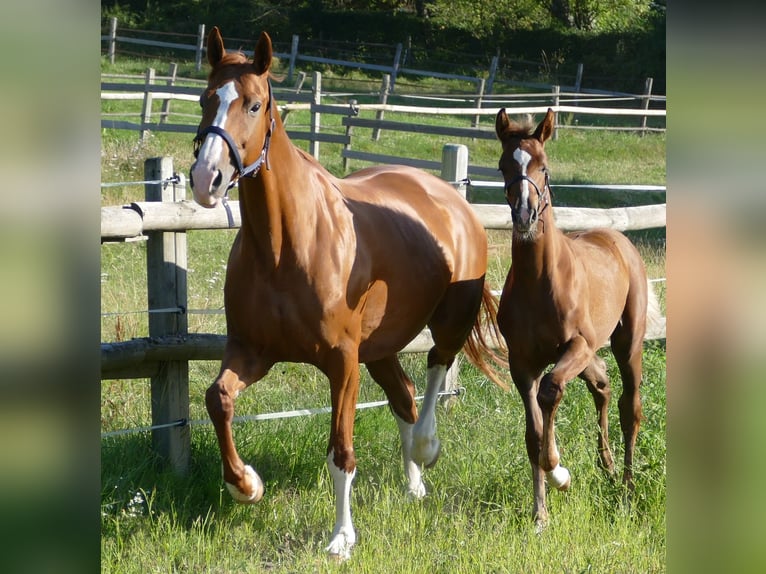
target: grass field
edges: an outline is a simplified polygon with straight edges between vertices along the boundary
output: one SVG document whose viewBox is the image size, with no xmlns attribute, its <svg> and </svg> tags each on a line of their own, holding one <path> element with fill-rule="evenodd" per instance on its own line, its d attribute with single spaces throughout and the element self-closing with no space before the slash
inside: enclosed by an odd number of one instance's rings
<svg viewBox="0 0 766 574">
<path fill-rule="evenodd" d="M 260 472 L 267 486 L 264 501 L 253 507 L 237 506 L 222 487 L 219 455 L 211 425 L 192 426 L 192 461 L 189 477 L 175 477 L 153 458 L 148 432 L 102 439 L 102 572 L 175 572 L 659 572 L 665 569 L 666 445 L 665 344 L 646 343 L 643 394 L 645 420 L 639 434 L 636 458 L 636 490 L 632 505 L 623 504 L 623 488 L 596 468 L 596 423 L 593 402 L 581 381 L 569 385 L 556 421 L 562 460 L 573 474 L 569 493 L 549 492 L 550 527 L 539 536 L 534 534 L 530 473 L 523 442 L 523 410 L 516 392 L 503 392 L 463 361 L 459 380 L 466 393 L 438 411 L 438 432 L 443 448 L 439 464 L 424 475 L 430 495 L 421 502 L 406 502 L 397 428 L 386 407 L 358 412 L 355 445 L 359 466 L 351 503 L 359 541 L 350 561 L 338 566 L 323 555 L 334 517 L 331 481 L 324 462 L 330 415 L 236 425 L 234 431 L 240 454 Z M 564 131 L 548 147 L 554 184 L 571 182 L 665 184 L 665 134 L 646 135 Z M 102 341 L 123 340 L 147 335 L 144 243 L 102 245 Z M 327 379 L 311 366 L 280 364 L 264 379 L 237 399 L 238 416 L 329 405 Z M 178 171 L 187 172 L 192 160 L 189 135 L 157 134 L 142 143 L 135 132 L 102 132 L 102 182 L 143 180 L 143 159 L 156 156 L 173 156 Z M 189 232 L 189 308 L 221 309 L 225 264 L 234 231 Z M 151 424 L 148 380 L 102 381 L 101 419 L 103 432 Z M 360 149 L 439 159 L 443 143 L 430 138 L 384 133 L 379 143 L 360 136 Z M 664 196 L 629 194 L 611 196 L 566 192 L 553 197 L 557 204 L 606 206 L 664 201 Z M 217 361 L 190 364 L 191 420 L 207 420 L 202 396 L 218 370 Z M 664 277 L 664 229 L 635 235 L 652 277 Z M 489 282 L 499 288 L 509 265 L 510 234 L 491 231 Z M 615 395 L 610 415 L 612 447 L 620 470 L 622 450 L 615 403 L 621 387 L 612 355 L 605 351 Z M 456 142 L 468 144 L 473 164 L 496 165 L 500 145 L 494 142 Z M 102 206 L 143 199 L 143 187 L 127 185 L 102 192 Z M 191 332 L 224 333 L 223 315 L 193 314 L 188 317 Z M 422 355 L 405 355 L 403 364 L 423 392 L 426 362 Z M 322 144 L 322 164 L 341 176 L 339 148 Z M 382 393 L 364 371 L 360 402 L 383 399 Z M 307 116 L 293 111 L 287 122 L 307 122 Z M 502 200 L 487 192 L 479 200 L 498 204 Z"/>
</svg>

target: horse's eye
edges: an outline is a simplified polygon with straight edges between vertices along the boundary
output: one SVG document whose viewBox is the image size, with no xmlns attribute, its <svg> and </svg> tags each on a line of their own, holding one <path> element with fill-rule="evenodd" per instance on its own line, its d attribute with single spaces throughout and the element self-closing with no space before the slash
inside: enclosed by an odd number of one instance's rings
<svg viewBox="0 0 766 574">
<path fill-rule="evenodd" d="M 260 110 L 261 106 L 261 104 L 260 102 L 256 102 L 250 109 L 250 113 L 252 113 L 252 114 L 256 113 Z"/>
</svg>

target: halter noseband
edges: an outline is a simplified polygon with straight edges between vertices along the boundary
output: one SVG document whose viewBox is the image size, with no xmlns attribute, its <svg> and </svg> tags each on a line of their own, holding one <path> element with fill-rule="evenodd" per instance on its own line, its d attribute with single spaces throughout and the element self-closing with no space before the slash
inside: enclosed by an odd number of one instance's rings
<svg viewBox="0 0 766 574">
<path fill-rule="evenodd" d="M 271 170 L 268 159 L 268 152 L 270 144 L 270 140 L 275 126 L 275 121 L 273 107 L 273 97 L 271 83 L 269 80 L 268 84 L 269 104 L 269 115 L 270 121 L 265 140 L 260 156 L 250 165 L 244 166 L 236 145 L 229 133 L 222 128 L 218 126 L 211 125 L 202 130 L 199 130 L 193 141 L 195 147 L 194 152 L 195 157 L 197 157 L 199 150 L 207 135 L 212 133 L 219 136 L 224 139 L 228 146 L 230 154 L 236 169 L 235 175 L 229 183 L 226 190 L 226 194 L 238 182 L 239 178 L 248 176 L 255 177 L 263 164 L 265 163 L 267 170 Z"/>
<path fill-rule="evenodd" d="M 532 185 L 537 192 L 540 204 L 542 202 L 542 207 L 538 213 L 540 216 L 550 203 L 549 196 L 550 189 L 549 182 L 549 174 L 546 168 L 544 170 L 545 180 L 542 192 L 534 181 L 526 175 L 521 174 L 516 176 L 509 182 L 505 185 L 506 195 L 506 200 L 513 211 L 513 206 L 508 199 L 507 190 L 513 185 L 522 181 L 527 181 Z"/>
</svg>

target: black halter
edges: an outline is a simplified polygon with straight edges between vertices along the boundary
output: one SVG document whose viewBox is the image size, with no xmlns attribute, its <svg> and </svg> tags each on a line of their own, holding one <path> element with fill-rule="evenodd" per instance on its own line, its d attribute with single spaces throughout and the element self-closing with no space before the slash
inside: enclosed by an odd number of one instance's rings
<svg viewBox="0 0 766 574">
<path fill-rule="evenodd" d="M 201 146 L 208 134 L 214 134 L 219 136 L 228 144 L 229 154 L 235 166 L 235 175 L 228 184 L 222 202 L 226 210 L 229 227 L 234 227 L 234 220 L 228 202 L 228 192 L 238 181 L 242 177 L 255 177 L 264 163 L 267 170 L 271 170 L 268 159 L 268 152 L 271 138 L 275 125 L 273 98 L 271 82 L 269 80 L 268 87 L 269 103 L 268 101 L 270 123 L 265 137 L 265 141 L 260 155 L 251 165 L 244 166 L 236 145 L 229 133 L 219 126 L 210 125 L 197 133 L 193 140 L 194 146 L 194 158 L 198 156 Z"/>
<path fill-rule="evenodd" d="M 526 181 L 530 183 L 537 192 L 539 201 L 542 205 L 542 209 L 539 209 L 538 215 L 540 215 L 550 203 L 549 194 L 550 190 L 549 181 L 549 174 L 547 169 L 544 169 L 545 180 L 542 192 L 534 181 L 526 175 L 520 174 L 515 177 L 505 185 L 506 194 L 506 200 L 511 208 L 514 209 L 508 198 L 507 190 L 513 185 L 522 181 Z"/>
</svg>

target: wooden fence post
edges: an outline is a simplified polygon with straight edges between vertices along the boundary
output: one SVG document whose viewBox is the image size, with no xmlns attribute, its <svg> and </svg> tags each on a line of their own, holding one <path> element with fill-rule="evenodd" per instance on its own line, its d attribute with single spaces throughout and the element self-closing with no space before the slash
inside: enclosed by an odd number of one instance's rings
<svg viewBox="0 0 766 574">
<path fill-rule="evenodd" d="M 159 123 L 167 123 L 170 110 L 171 99 L 168 98 L 163 100 L 162 108 Z M 168 75 L 167 85 L 170 87 L 174 85 L 176 79 L 178 64 L 173 62 L 174 63 L 170 63 Z"/>
<path fill-rule="evenodd" d="M 390 87 L 390 91 L 393 92 L 395 88 L 395 82 L 399 71 L 401 59 L 402 52 L 403 48 L 401 43 L 397 43 L 396 50 L 393 63 L 391 76 Z"/>
<path fill-rule="evenodd" d="M 651 99 L 651 96 L 653 84 L 653 77 L 647 77 L 645 83 L 644 94 L 642 98 L 642 107 L 644 110 L 648 110 Z M 640 133 L 641 136 L 644 136 L 646 132 L 645 128 L 647 127 L 647 115 L 642 117 L 641 125 L 642 129 Z"/>
<path fill-rule="evenodd" d="M 110 64 L 114 64 L 115 59 L 116 45 L 117 17 L 112 17 L 110 21 L 110 27 L 108 47 L 108 55 Z"/>
<path fill-rule="evenodd" d="M 289 66 L 287 80 L 288 82 L 292 82 L 292 78 L 294 73 L 298 51 L 299 40 L 299 36 L 294 34 L 292 37 L 291 51 L 290 53 Z"/>
<path fill-rule="evenodd" d="M 391 83 L 391 74 L 383 74 L 379 99 L 379 103 L 385 105 L 390 91 Z M 372 139 L 375 141 L 379 141 L 381 131 L 379 127 L 373 130 Z M 376 120 L 383 120 L 385 113 L 383 110 L 379 110 L 376 114 Z"/>
<path fill-rule="evenodd" d="M 552 86 L 553 98 L 553 107 L 557 109 L 560 104 L 560 86 L 556 85 Z M 557 110 L 554 114 L 554 129 L 552 137 L 553 141 L 558 139 L 558 130 L 559 114 Z"/>
<path fill-rule="evenodd" d="M 447 144 L 443 147 L 442 156 L 441 178 L 455 186 L 456 190 L 461 196 L 470 200 L 467 196 L 468 162 L 468 150 L 467 146 L 460 144 Z M 455 357 L 453 364 L 447 372 L 442 392 L 449 392 L 454 391 L 459 387 L 458 383 L 459 365 L 461 358 L 461 353 Z M 448 397 L 442 402 L 450 403 L 455 397 Z"/>
<path fill-rule="evenodd" d="M 493 94 L 493 86 L 495 79 L 499 62 L 499 47 L 498 49 L 498 53 L 492 58 L 490 66 L 489 75 L 487 81 L 486 94 Z"/>
<path fill-rule="evenodd" d="M 578 94 L 580 93 L 581 89 L 583 70 L 584 65 L 581 63 L 579 63 L 577 69 L 575 83 L 574 88 L 575 94 L 574 101 L 574 105 L 577 106 L 579 105 L 579 99 Z"/>
<path fill-rule="evenodd" d="M 185 232 L 147 232 L 148 240 L 146 245 L 149 322 L 149 336 L 185 335 L 188 331 L 187 309 L 187 249 Z M 188 361 L 161 361 L 156 375 L 151 377 L 151 396 L 152 426 L 159 425 L 189 418 L 189 384 Z M 181 475 L 188 471 L 190 456 L 190 426 L 185 426 L 156 429 L 152 431 L 153 449 Z M 167 183 L 150 183 L 145 186 L 146 201 L 176 201 L 185 199 L 185 186 Z M 173 176 L 173 159 L 168 157 L 146 159 L 145 164 L 145 180 L 150 181 L 164 181 Z"/>
<path fill-rule="evenodd" d="M 314 105 L 321 105 L 321 73 L 317 71 L 313 72 L 312 89 L 312 97 L 310 133 L 314 136 L 318 135 L 320 131 L 320 127 L 321 113 L 315 110 Z M 319 160 L 319 141 L 313 137 L 309 142 L 309 152 L 315 159 Z"/>
<path fill-rule="evenodd" d="M 195 54 L 195 67 L 196 71 L 200 71 L 202 68 L 202 55 L 204 50 L 205 28 L 205 24 L 200 24 L 198 28 L 198 33 L 196 49 Z"/>
<path fill-rule="evenodd" d="M 481 108 L 483 104 L 483 97 L 485 92 L 486 82 L 483 78 L 479 80 L 479 92 L 477 97 L 475 100 L 475 108 Z M 471 124 L 473 128 L 478 128 L 480 124 L 481 115 L 477 114 L 474 118 Z M 472 139 L 475 141 L 475 138 Z"/>
<path fill-rule="evenodd" d="M 145 88 L 141 118 L 140 140 L 144 140 L 149 130 L 147 127 L 151 119 L 153 100 L 153 95 L 150 90 L 150 86 L 154 85 L 155 71 L 152 67 L 146 70 L 145 79 Z"/>
</svg>

